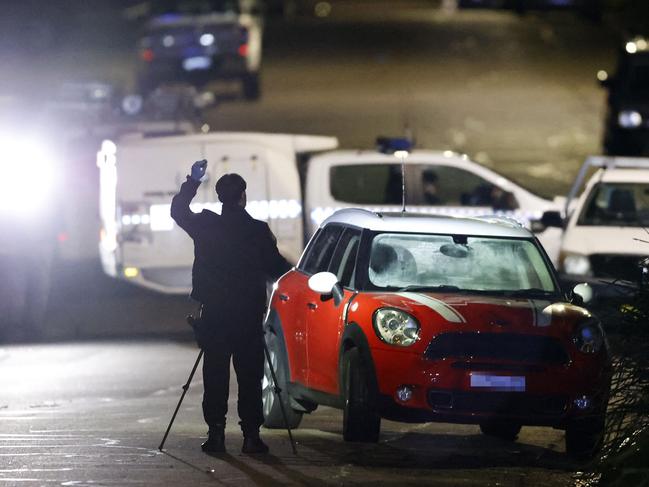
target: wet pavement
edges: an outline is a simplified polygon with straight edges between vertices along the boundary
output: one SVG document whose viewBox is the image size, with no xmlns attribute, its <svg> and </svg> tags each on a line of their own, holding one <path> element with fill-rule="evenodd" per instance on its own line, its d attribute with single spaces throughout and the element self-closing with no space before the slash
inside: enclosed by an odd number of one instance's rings
<svg viewBox="0 0 649 487">
<path fill-rule="evenodd" d="M 197 372 L 162 453 L 157 449 L 198 352 L 192 343 L 145 341 L 26 346 L 7 346 L 0 349 L 0 425 L 0 485 L 68 485 L 73 486 L 174 485 L 355 485 L 381 482 L 386 485 L 551 486 L 571 485 L 572 474 L 580 468 L 563 455 L 563 432 L 546 428 L 524 427 L 518 441 L 511 443 L 482 436 L 477 426 L 444 424 L 406 424 L 384 421 L 379 444 L 344 443 L 341 433 L 342 413 L 324 406 L 305 418 L 295 433 L 298 455 L 293 454 L 285 430 L 261 430 L 271 449 L 271 454 L 252 457 L 240 453 L 242 439 L 236 419 L 236 381 L 232 381 L 226 440 L 228 454 L 216 459 L 201 452 L 200 445 L 206 433 L 201 411 L 201 374 Z"/>
</svg>

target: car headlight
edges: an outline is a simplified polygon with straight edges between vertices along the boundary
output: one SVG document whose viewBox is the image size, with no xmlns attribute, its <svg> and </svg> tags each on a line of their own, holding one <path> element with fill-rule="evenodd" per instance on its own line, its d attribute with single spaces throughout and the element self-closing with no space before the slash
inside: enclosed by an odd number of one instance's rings
<svg viewBox="0 0 649 487">
<path fill-rule="evenodd" d="M 642 124 L 643 120 L 642 116 L 639 112 L 631 110 L 622 110 L 618 115 L 618 123 L 621 127 L 626 128 L 637 128 Z"/>
<path fill-rule="evenodd" d="M 374 315 L 374 328 L 377 335 L 381 340 L 391 345 L 406 347 L 412 345 L 419 339 L 420 325 L 414 317 L 403 311 L 392 308 L 379 308 Z"/>
<path fill-rule="evenodd" d="M 591 269 L 590 262 L 587 256 L 575 254 L 567 254 L 563 259 L 563 269 L 566 274 L 579 275 L 586 275 L 590 274 Z"/>
<path fill-rule="evenodd" d="M 0 211 L 8 211 L 14 214 L 32 213 L 41 209 L 49 201 L 54 183 L 55 171 L 51 150 L 34 140 L 17 137 L 4 136 L 0 138 Z"/>
<path fill-rule="evenodd" d="M 592 354 L 597 353 L 601 348 L 604 343 L 605 337 L 599 321 L 592 319 L 579 326 L 573 338 L 573 341 L 578 350 L 583 353 Z"/>
</svg>

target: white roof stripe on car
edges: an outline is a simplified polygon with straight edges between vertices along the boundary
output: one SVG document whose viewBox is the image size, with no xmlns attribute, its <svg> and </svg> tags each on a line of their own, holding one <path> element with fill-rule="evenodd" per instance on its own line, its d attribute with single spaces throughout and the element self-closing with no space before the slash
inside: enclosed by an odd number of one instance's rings
<svg viewBox="0 0 649 487">
<path fill-rule="evenodd" d="M 452 307 L 440 300 L 436 299 L 424 294 L 405 292 L 396 293 L 396 295 L 409 299 L 418 303 L 429 307 L 439 314 L 448 321 L 454 323 L 466 323 L 466 319 Z"/>
</svg>

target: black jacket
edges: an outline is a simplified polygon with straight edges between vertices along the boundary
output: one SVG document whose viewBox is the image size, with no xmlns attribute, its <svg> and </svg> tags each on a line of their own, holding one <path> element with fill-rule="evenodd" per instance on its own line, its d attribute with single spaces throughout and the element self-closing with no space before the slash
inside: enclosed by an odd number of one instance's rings
<svg viewBox="0 0 649 487">
<path fill-rule="evenodd" d="M 189 177 L 172 200 L 171 215 L 178 225 L 185 230 L 194 241 L 194 262 L 192 272 L 192 298 L 208 306 L 221 308 L 224 312 L 245 313 L 250 312 L 256 315 L 263 313 L 266 300 L 266 284 L 269 279 L 276 279 L 292 267 L 282 256 L 277 248 L 275 239 L 267 223 L 253 219 L 241 206 L 223 205 L 222 216 L 206 209 L 199 213 L 193 213 L 189 206 L 200 184 Z"/>
</svg>

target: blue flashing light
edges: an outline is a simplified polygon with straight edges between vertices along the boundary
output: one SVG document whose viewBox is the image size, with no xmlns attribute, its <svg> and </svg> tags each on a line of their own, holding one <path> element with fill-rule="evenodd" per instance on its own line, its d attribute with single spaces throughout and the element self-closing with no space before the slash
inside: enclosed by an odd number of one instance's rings
<svg viewBox="0 0 649 487">
<path fill-rule="evenodd" d="M 398 151 L 404 151 L 409 152 L 412 150 L 413 146 L 412 142 L 408 139 L 404 137 L 390 138 L 392 137 L 382 137 L 384 136 L 376 138 L 376 146 L 378 151 L 385 154 L 392 154 Z"/>
</svg>

